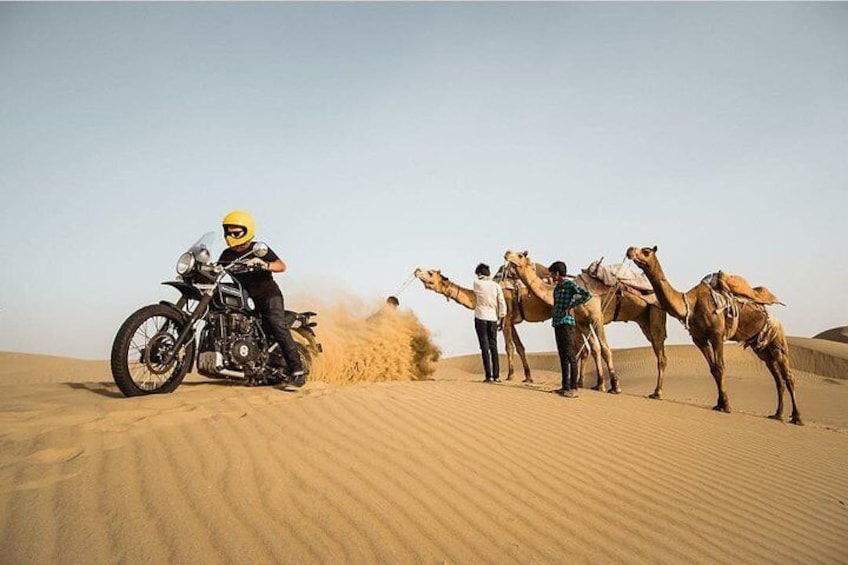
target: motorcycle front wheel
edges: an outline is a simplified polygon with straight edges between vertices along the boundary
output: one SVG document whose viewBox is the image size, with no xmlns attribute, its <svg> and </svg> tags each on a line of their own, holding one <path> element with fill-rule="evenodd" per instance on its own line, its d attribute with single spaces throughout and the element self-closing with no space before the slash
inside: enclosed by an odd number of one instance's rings
<svg viewBox="0 0 848 565">
<path fill-rule="evenodd" d="M 123 394 L 128 397 L 172 392 L 180 385 L 190 368 L 194 355 L 194 341 L 190 340 L 180 348 L 170 360 L 166 362 L 174 350 L 177 339 L 184 327 L 184 321 L 177 311 L 170 307 L 158 304 L 143 307 L 131 315 L 120 328 L 114 340 L 111 355 L 111 369 L 113 378 Z"/>
</svg>

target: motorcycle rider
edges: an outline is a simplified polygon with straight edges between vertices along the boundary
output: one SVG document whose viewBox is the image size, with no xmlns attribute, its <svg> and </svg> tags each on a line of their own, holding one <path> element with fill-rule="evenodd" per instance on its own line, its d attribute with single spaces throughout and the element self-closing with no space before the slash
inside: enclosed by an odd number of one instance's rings
<svg viewBox="0 0 848 565">
<path fill-rule="evenodd" d="M 305 382 L 305 371 L 289 328 L 285 321 L 285 309 L 282 291 L 273 278 L 272 273 L 286 272 L 287 266 L 270 247 L 263 258 L 254 257 L 247 261 L 250 270 L 231 274 L 245 289 L 254 302 L 255 308 L 278 343 L 289 369 L 288 373 L 291 383 L 300 386 Z M 255 227 L 254 220 L 250 214 L 241 210 L 233 210 L 222 219 L 224 235 L 228 248 L 220 254 L 219 263 L 228 264 L 250 251 L 254 245 Z"/>
</svg>

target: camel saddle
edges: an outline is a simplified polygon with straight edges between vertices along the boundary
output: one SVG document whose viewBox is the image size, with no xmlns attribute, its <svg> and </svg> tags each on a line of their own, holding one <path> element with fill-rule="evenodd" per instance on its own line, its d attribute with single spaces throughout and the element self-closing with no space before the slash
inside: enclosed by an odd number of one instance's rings
<svg viewBox="0 0 848 565">
<path fill-rule="evenodd" d="M 611 287 L 621 284 L 643 294 L 654 292 L 650 282 L 645 275 L 636 272 L 624 264 L 616 264 L 608 266 L 602 265 L 603 258 L 591 263 L 583 272 L 595 279 L 601 281 L 605 285 Z"/>
<path fill-rule="evenodd" d="M 719 271 L 705 276 L 701 281 L 718 292 L 730 294 L 737 297 L 749 300 L 762 305 L 771 305 L 776 304 L 785 305 L 765 287 L 761 286 L 755 287 L 751 287 L 747 280 L 738 275 L 732 275 Z"/>
<path fill-rule="evenodd" d="M 628 267 L 622 264 L 606 266 L 602 265 L 603 258 L 592 262 L 577 278 L 577 281 L 595 295 L 602 296 L 606 295 L 612 291 L 621 294 L 625 292 L 636 296 L 653 306 L 658 306 L 657 298 L 649 281 L 644 275 L 637 273 Z"/>
</svg>

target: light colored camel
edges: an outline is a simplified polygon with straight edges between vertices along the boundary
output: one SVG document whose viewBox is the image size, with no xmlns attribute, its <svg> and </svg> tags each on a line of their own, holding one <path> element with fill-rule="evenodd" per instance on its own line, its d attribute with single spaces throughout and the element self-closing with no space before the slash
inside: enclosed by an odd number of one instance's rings
<svg viewBox="0 0 848 565">
<path fill-rule="evenodd" d="M 590 324 L 602 319 L 601 326 L 616 321 L 635 321 L 651 345 L 657 361 L 657 378 L 655 390 L 648 397 L 661 399 L 664 372 L 667 365 L 667 359 L 664 348 L 666 337 L 666 313 L 659 306 L 653 305 L 639 295 L 609 287 L 609 291 L 602 294 L 596 294 L 597 302 L 590 301 L 584 310 L 575 309 L 575 320 L 580 331 L 586 336 Z M 507 251 L 504 256 L 505 261 L 514 266 L 519 277 L 539 298 L 552 305 L 553 301 L 553 286 L 540 279 L 533 268 L 529 268 L 532 264 L 527 251 L 519 252 Z M 589 341 L 599 374 L 598 384 L 593 388 L 600 390 L 602 386 L 599 358 L 601 354 Z M 618 392 L 618 386 L 610 354 L 608 365 L 612 383 L 611 392 Z M 586 274 L 581 274 L 576 277 L 576 282 L 587 288 L 597 289 L 599 285 L 590 285 Z M 585 349 L 580 356 L 580 372 L 582 376 L 582 366 L 587 356 Z M 606 344 L 602 342 L 601 351 Z"/>
<path fill-rule="evenodd" d="M 580 352 L 580 361 L 578 386 L 583 387 L 582 369 L 586 356 L 591 353 L 595 362 L 597 379 L 595 384 L 592 388 L 596 390 L 604 390 L 605 379 L 603 375 L 601 358 L 606 366 L 610 380 L 610 387 L 607 392 L 616 393 L 620 392 L 619 382 L 616 374 L 611 350 L 606 339 L 600 298 L 594 296 L 585 303 L 574 308 L 573 313 L 577 330 L 586 339 L 589 346 L 588 352 L 583 348 Z M 554 286 L 543 281 L 538 275 L 535 269 L 529 268 L 532 263 L 525 252 L 521 258 L 519 254 L 507 251 L 504 256 L 509 265 L 514 266 L 519 277 L 525 285 L 530 288 L 531 294 L 546 304 L 549 310 L 548 318 L 553 304 L 553 294 Z"/>
<path fill-rule="evenodd" d="M 507 306 L 507 311 L 502 328 L 507 358 L 508 372 L 506 380 L 511 380 L 514 373 L 514 352 L 517 350 L 523 366 L 525 376 L 523 382 L 533 382 L 529 365 L 526 358 L 525 349 L 514 326 L 524 321 L 533 322 L 539 322 L 550 318 L 551 310 L 549 306 L 541 301 L 525 288 L 519 294 L 508 288 L 504 288 L 504 296 Z M 476 298 L 472 289 L 466 288 L 450 280 L 437 269 L 424 270 L 419 268 L 413 273 L 423 284 L 425 288 L 445 296 L 448 300 L 452 300 L 465 307 L 472 310 L 476 307 Z"/>
<path fill-rule="evenodd" d="M 777 390 L 778 402 L 776 411 L 770 418 L 781 420 L 783 412 L 783 388 L 785 383 L 792 403 L 791 423 L 803 425 L 797 406 L 794 389 L 794 379 L 789 362 L 787 341 L 781 323 L 762 306 L 752 301 L 733 298 L 731 302 L 718 306 L 723 300 L 705 283 L 700 283 L 686 293 L 678 291 L 670 285 L 656 256 L 657 247 L 629 247 L 626 256 L 641 268 L 650 281 L 664 310 L 685 324 L 693 341 L 705 357 L 718 390 L 718 399 L 714 410 L 727 412 L 731 411 L 723 380 L 725 368 L 723 350 L 724 342 L 730 340 L 749 346 L 766 365 L 774 379 Z"/>
</svg>

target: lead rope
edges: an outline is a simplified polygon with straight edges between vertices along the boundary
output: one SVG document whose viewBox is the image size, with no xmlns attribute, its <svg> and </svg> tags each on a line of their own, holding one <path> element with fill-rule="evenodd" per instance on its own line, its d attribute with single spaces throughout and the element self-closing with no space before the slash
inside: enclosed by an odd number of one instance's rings
<svg viewBox="0 0 848 565">
<path fill-rule="evenodd" d="M 415 276 L 415 271 L 413 271 L 413 272 L 400 287 L 394 294 L 393 296 L 398 297 L 399 297 L 402 292 L 409 286 L 416 277 Z"/>
</svg>

